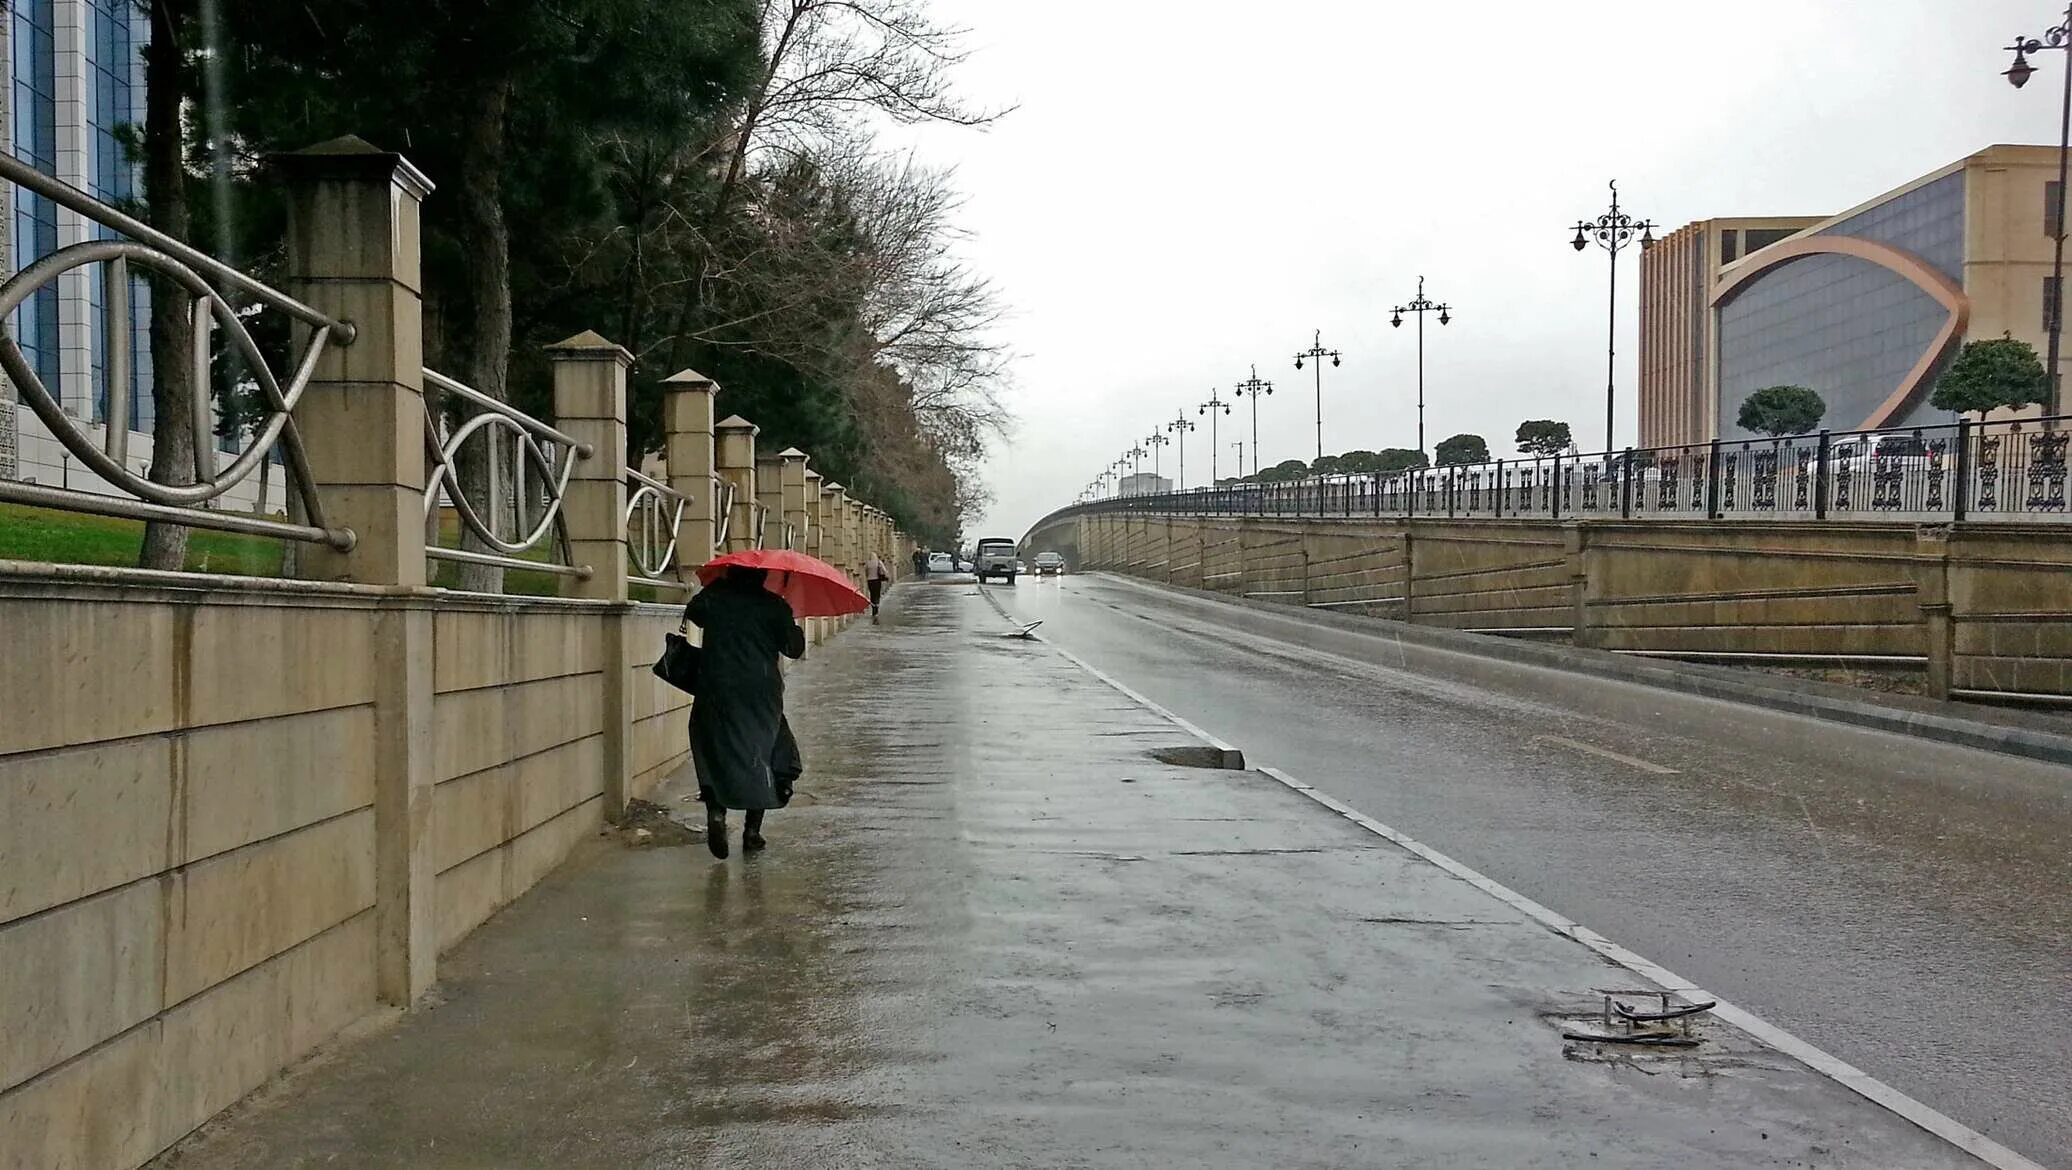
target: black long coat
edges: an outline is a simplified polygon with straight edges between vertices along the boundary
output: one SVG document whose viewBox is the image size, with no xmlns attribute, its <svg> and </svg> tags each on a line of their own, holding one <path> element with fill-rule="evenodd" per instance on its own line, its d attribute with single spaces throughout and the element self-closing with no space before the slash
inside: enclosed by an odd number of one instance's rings
<svg viewBox="0 0 2072 1170">
<path fill-rule="evenodd" d="M 783 719 L 784 680 L 777 661 L 780 654 L 795 659 L 804 655 L 804 636 L 785 601 L 761 586 L 723 578 L 692 597 L 685 616 L 704 631 L 697 694 L 690 716 L 690 743 L 699 786 L 721 806 L 730 809 L 772 809 L 782 805 L 771 766 Z"/>
</svg>

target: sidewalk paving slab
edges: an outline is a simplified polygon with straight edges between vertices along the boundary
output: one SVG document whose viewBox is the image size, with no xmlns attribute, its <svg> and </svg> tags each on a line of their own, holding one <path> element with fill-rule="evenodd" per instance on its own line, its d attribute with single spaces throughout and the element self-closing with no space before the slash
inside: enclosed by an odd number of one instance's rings
<svg viewBox="0 0 2072 1170">
<path fill-rule="evenodd" d="M 770 815 L 768 854 L 716 862 L 700 847 L 634 850 L 601 838 L 448 955 L 433 1005 L 374 1035 L 343 1041 L 162 1156 L 156 1165 L 183 1170 L 304 1167 L 1678 1167 L 1956 1168 L 1980 1163 L 1833 1082 L 1715 1021 L 1695 1052 L 1581 1053 L 1560 1039 L 1561 1014 L 1595 1011 L 1600 989 L 1643 986 L 1635 976 L 1468 884 L 1255 772 L 1166 766 L 1148 755 L 1188 737 L 1042 644 L 1002 637 L 1002 619 L 968 586 L 912 585 L 894 591 L 881 624 L 857 625 L 793 672 L 789 706 L 810 767 L 794 808 Z"/>
</svg>

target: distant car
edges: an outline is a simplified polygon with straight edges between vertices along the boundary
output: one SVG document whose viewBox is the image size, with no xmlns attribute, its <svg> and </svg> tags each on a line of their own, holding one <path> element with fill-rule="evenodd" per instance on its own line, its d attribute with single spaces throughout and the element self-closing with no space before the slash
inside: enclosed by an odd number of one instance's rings
<svg viewBox="0 0 2072 1170">
<path fill-rule="evenodd" d="M 1040 576 L 1062 575 L 1065 570 L 1065 559 L 1061 554 L 1054 551 L 1047 551 L 1038 554 L 1035 561 L 1035 572 Z"/>
<path fill-rule="evenodd" d="M 968 560 L 960 560 L 957 564 L 957 572 L 969 573 L 973 571 L 974 567 L 973 563 Z"/>
<path fill-rule="evenodd" d="M 1014 583 L 1019 569 L 1016 544 L 1011 538 L 986 538 L 978 542 L 975 552 L 976 565 L 974 570 L 981 584 L 991 577 L 1003 578 L 1010 585 Z"/>
<path fill-rule="evenodd" d="M 1015 561 L 1015 569 L 1018 574 L 1026 574 L 1028 570 L 1025 563 L 1019 559 Z"/>
<path fill-rule="evenodd" d="M 952 573 L 958 570 L 955 559 L 946 553 L 937 552 L 931 554 L 928 559 L 928 572 L 933 573 Z"/>
</svg>

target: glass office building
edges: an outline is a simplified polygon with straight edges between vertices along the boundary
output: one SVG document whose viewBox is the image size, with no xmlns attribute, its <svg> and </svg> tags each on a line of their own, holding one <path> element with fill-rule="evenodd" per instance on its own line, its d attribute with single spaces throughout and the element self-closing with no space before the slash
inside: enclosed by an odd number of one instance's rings
<svg viewBox="0 0 2072 1170">
<path fill-rule="evenodd" d="M 0 17 L 7 47 L 0 57 L 8 71 L 4 148 L 20 161 L 110 203 L 123 204 L 141 195 L 141 169 L 128 143 L 144 119 L 144 48 L 149 39 L 148 13 L 132 0 L 12 0 Z M 127 418 L 107 420 L 106 352 L 109 329 L 98 267 L 81 268 L 38 290 L 16 310 L 7 325 L 43 384 L 71 415 L 88 423 L 124 425 L 139 433 L 130 444 L 131 463 L 148 462 L 152 372 L 148 345 L 149 290 L 142 277 L 133 277 L 129 330 L 132 368 Z M 8 260 L 15 271 L 68 245 L 113 234 L 34 194 L 0 183 Z M 98 481 L 78 468 L 10 389 L 0 400 L 0 475 L 94 490 Z"/>
<path fill-rule="evenodd" d="M 1737 423 L 1741 405 L 1753 391 L 1776 385 L 1803 385 L 1820 394 L 1827 407 L 1821 426 L 1832 432 L 1952 421 L 1928 405 L 1936 379 L 1968 339 L 2012 336 L 2045 353 L 2058 298 L 2050 279 L 2057 148 L 1995 144 L 1838 215 L 1780 230 L 1788 220 L 1706 220 L 1665 236 L 1642 262 L 1641 429 L 1644 445 L 1668 445 L 1750 437 Z"/>
</svg>

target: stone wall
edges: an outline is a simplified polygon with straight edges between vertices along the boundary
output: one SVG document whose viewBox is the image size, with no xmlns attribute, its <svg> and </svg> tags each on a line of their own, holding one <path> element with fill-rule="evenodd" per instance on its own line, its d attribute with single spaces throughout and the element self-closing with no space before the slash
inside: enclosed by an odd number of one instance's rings
<svg viewBox="0 0 2072 1170">
<path fill-rule="evenodd" d="M 381 1002 L 376 909 L 385 820 L 377 815 L 381 747 L 395 692 L 375 672 L 384 625 L 419 617 L 431 625 L 430 822 L 422 844 L 432 889 L 401 892 L 431 899 L 438 948 L 444 950 L 541 879 L 604 820 L 614 724 L 626 728 L 624 795 L 643 795 L 684 760 L 687 701 L 647 671 L 675 607 L 454 595 L 340 586 L 21 567 L 0 568 L 0 623 L 11 648 L 0 664 L 0 923 L 0 1169 L 136 1166 Z M 604 673 L 614 637 L 628 643 L 623 713 L 609 709 Z"/>
<path fill-rule="evenodd" d="M 1321 520 L 1093 513 L 1048 520 L 1030 532 L 1027 547 L 1076 549 L 1075 567 L 1101 569 L 1257 599 L 1489 633 L 1564 639 L 1615 651 L 1731 661 L 1883 666 L 1926 670 L 1928 693 L 1946 696 L 2072 696 L 2072 534 L 2060 526 L 1991 524 L 1749 523 L 1421 519 Z"/>
</svg>

